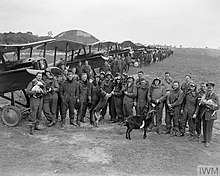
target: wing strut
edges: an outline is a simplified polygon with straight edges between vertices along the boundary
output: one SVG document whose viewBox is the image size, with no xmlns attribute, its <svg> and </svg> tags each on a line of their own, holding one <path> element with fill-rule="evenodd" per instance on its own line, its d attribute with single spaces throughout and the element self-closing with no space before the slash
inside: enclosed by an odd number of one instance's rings
<svg viewBox="0 0 220 176">
<path fill-rule="evenodd" d="M 2 61 L 5 71 L 7 70 L 7 68 L 4 57 L 2 51 L 0 51 L 0 61 Z"/>
<path fill-rule="evenodd" d="M 33 49 L 33 47 L 31 47 L 30 50 L 30 57 L 32 57 Z"/>
<path fill-rule="evenodd" d="M 66 43 L 66 47 L 65 56 L 65 67 L 67 63 L 67 58 L 68 46 L 70 44 Z"/>
<path fill-rule="evenodd" d="M 71 58 L 71 62 L 72 60 L 73 62 L 74 50 L 72 50 Z"/>
<path fill-rule="evenodd" d="M 17 47 L 17 59 L 20 60 L 20 47 Z"/>
<path fill-rule="evenodd" d="M 55 67 L 56 63 L 56 59 L 57 47 L 55 47 L 54 54 L 54 62 L 53 64 Z"/>
<path fill-rule="evenodd" d="M 43 56 L 45 59 L 46 53 L 46 43 L 47 45 L 46 41 L 44 44 L 44 49 Z"/>
</svg>

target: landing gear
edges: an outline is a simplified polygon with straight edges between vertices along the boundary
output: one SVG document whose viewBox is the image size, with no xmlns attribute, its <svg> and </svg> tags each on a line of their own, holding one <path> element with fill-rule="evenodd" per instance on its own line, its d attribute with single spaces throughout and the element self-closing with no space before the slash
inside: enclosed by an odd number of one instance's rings
<svg viewBox="0 0 220 176">
<path fill-rule="evenodd" d="M 21 118 L 21 114 L 19 110 L 16 106 L 6 105 L 8 106 L 4 106 L 3 108 L 1 117 L 4 124 L 10 127 L 14 127 L 14 126 L 18 125 L 19 121 L 20 123 Z"/>
</svg>

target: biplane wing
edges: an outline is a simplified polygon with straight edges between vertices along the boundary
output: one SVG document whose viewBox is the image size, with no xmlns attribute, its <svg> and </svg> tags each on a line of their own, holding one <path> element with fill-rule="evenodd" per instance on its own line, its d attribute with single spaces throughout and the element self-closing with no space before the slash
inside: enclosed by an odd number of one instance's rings
<svg viewBox="0 0 220 176">
<path fill-rule="evenodd" d="M 42 71 L 43 72 L 45 70 L 35 70 L 23 68 L 20 69 L 12 70 L 1 73 L 0 74 L 0 83 L 1 81 L 0 88 L 0 93 L 5 93 L 13 91 L 21 90 L 26 88 L 29 82 L 35 78 L 36 72 Z"/>
<path fill-rule="evenodd" d="M 82 47 L 88 46 L 82 43 L 70 40 L 64 39 L 58 39 L 47 43 L 47 50 L 56 50 L 62 52 L 69 52 L 74 50 L 74 51 L 84 48 Z M 43 49 L 43 46 L 41 46 L 36 49 Z"/>
<path fill-rule="evenodd" d="M 45 44 L 46 43 L 54 41 L 56 39 L 47 39 L 49 40 L 45 40 L 36 42 L 21 44 L 13 44 L 9 45 L 5 44 L 0 44 L 0 50 L 3 54 L 6 53 L 17 51 L 18 49 L 23 50 L 33 47 L 34 47 Z"/>
<path fill-rule="evenodd" d="M 128 48 L 129 47 L 134 48 L 135 44 L 131 41 L 127 40 L 128 41 L 125 41 L 121 43 L 120 44 L 122 48 Z"/>
<path fill-rule="evenodd" d="M 107 41 L 100 41 L 102 42 L 98 41 L 100 42 L 96 42 L 90 45 L 94 48 L 106 48 L 117 45 L 117 42 Z"/>
</svg>

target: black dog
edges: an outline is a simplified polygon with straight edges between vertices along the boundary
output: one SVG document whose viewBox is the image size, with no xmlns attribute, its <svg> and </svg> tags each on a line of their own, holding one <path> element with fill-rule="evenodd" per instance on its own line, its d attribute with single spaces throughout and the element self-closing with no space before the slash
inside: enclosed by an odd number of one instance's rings
<svg viewBox="0 0 220 176">
<path fill-rule="evenodd" d="M 123 126 L 127 126 L 126 135 L 126 139 L 127 139 L 131 140 L 130 133 L 133 129 L 139 129 L 143 128 L 144 130 L 143 139 L 147 138 L 146 137 L 146 133 L 147 129 L 151 123 L 153 119 L 153 117 L 156 111 L 154 110 L 150 110 L 149 112 L 145 112 L 143 116 L 132 116 L 134 115 L 129 116 L 125 122 L 125 125 Z"/>
</svg>

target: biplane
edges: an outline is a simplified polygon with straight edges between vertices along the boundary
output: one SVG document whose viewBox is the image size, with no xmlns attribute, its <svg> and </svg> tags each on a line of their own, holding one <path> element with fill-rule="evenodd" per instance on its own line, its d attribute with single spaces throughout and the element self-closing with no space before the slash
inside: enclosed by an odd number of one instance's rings
<svg viewBox="0 0 220 176">
<path fill-rule="evenodd" d="M 7 105 L 2 108 L 2 112 L 1 114 L 3 123 L 9 126 L 15 126 L 20 122 L 21 118 L 21 114 L 29 110 L 29 98 L 26 94 L 25 90 L 30 81 L 35 78 L 35 75 L 39 72 L 43 72 L 48 66 L 46 58 L 45 60 L 46 50 L 46 45 L 50 42 L 54 41 L 54 39 L 49 39 L 51 40 L 47 40 L 36 42 L 24 44 L 16 44 L 10 45 L 0 44 L 0 83 L 1 81 L 0 88 L 0 97 L 9 101 L 10 101 L 10 105 Z M 33 52 L 33 48 L 38 46 L 41 45 L 44 47 L 43 57 L 38 56 L 34 57 L 32 56 Z M 6 53 L 16 52 L 16 60 L 11 61 L 6 59 Z M 21 51 L 25 50 L 29 49 L 31 54 L 26 58 L 21 58 Z M 16 100 L 16 93 L 18 91 L 23 93 L 24 100 L 20 101 Z M 50 67 L 51 72 L 55 74 L 61 74 L 61 69 L 54 67 Z M 26 109 L 21 110 L 17 107 L 22 107 Z"/>
<path fill-rule="evenodd" d="M 65 52 L 65 65 L 72 67 L 77 65 L 79 61 L 84 62 L 82 61 L 88 60 L 90 64 L 93 68 L 97 68 L 104 64 L 105 59 L 109 59 L 104 56 L 103 52 L 97 52 L 93 53 L 91 50 L 91 46 L 88 46 L 82 43 L 70 40 L 64 39 L 51 39 L 32 43 L 24 44 L 18 44 L 10 45 L 0 44 L 0 97 L 10 101 L 10 105 L 7 105 L 2 108 L 2 115 L 1 113 L 3 123 L 9 126 L 16 126 L 21 119 L 21 114 L 27 112 L 29 109 L 29 98 L 26 94 L 25 90 L 30 81 L 35 78 L 35 75 L 39 72 L 44 72 L 46 68 L 49 68 L 54 75 L 61 74 L 61 70 L 57 67 L 56 68 L 57 63 L 56 58 L 57 52 Z M 6 61 L 4 55 L 11 52 L 15 52 L 17 56 L 16 61 Z M 48 64 L 46 57 L 46 51 L 53 50 L 54 52 L 54 56 L 53 63 Z M 43 55 L 41 58 L 40 56 L 34 57 L 32 56 L 34 47 L 38 47 L 35 49 L 43 49 Z M 21 58 L 21 51 L 27 49 L 31 50 L 29 55 L 26 59 Z M 24 99 L 22 102 L 17 100 L 15 95 L 17 91 L 22 92 Z M 71 57 L 68 61 L 68 53 L 71 52 Z M 24 110 L 20 110 L 17 105 L 25 108 Z M 84 53 L 80 55 L 80 51 L 84 51 Z M 85 47 L 89 47 L 87 51 Z"/>
<path fill-rule="evenodd" d="M 88 61 L 92 68 L 97 68 L 102 66 L 103 65 L 105 60 L 109 58 L 105 57 L 104 56 L 104 52 L 100 51 L 94 52 L 96 51 L 92 51 L 92 47 L 91 45 L 87 45 L 82 43 L 66 39 L 58 39 L 53 41 L 52 41 L 47 44 L 47 50 L 51 50 L 54 51 L 54 60 L 52 65 L 55 66 L 60 63 L 58 62 L 60 61 L 56 61 L 56 54 L 57 52 L 61 52 L 65 53 L 65 57 L 64 62 L 65 65 L 70 67 L 74 67 L 77 65 L 79 61 L 83 62 L 86 60 Z M 43 46 L 41 46 L 37 48 L 39 49 L 43 49 Z M 67 54 L 70 53 L 69 55 Z"/>
<path fill-rule="evenodd" d="M 129 52 L 130 53 L 131 52 L 131 48 L 126 48 L 122 47 L 119 43 L 110 41 L 104 41 L 100 42 L 97 42 L 92 44 L 93 49 L 94 48 L 97 48 L 99 52 L 100 51 L 104 51 L 103 50 L 105 51 L 105 55 L 108 56 L 119 55 L 123 55 L 127 56 Z"/>
</svg>

